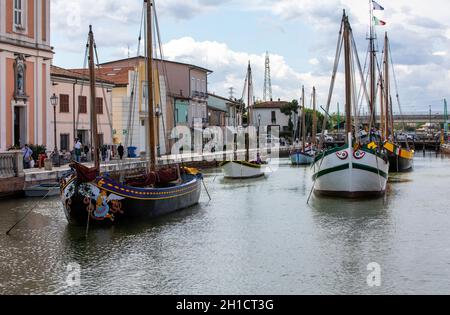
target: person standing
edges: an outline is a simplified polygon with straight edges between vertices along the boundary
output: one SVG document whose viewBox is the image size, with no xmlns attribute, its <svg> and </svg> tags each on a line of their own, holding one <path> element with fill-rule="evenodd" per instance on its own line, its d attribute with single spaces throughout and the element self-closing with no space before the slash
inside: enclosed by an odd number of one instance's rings
<svg viewBox="0 0 450 315">
<path fill-rule="evenodd" d="M 81 151 L 82 145 L 79 139 L 76 139 L 75 148 L 74 146 L 75 150 L 75 158 L 76 162 L 80 163 L 81 161 Z"/>
<path fill-rule="evenodd" d="M 121 161 L 123 159 L 124 153 L 124 148 L 122 144 L 120 143 L 119 147 L 118 148 L 118 153 Z"/>
<path fill-rule="evenodd" d="M 24 169 L 29 169 L 30 167 L 30 162 L 32 158 L 33 151 L 29 147 L 26 143 L 23 149 L 22 148 L 23 158 L 23 163 Z"/>
</svg>

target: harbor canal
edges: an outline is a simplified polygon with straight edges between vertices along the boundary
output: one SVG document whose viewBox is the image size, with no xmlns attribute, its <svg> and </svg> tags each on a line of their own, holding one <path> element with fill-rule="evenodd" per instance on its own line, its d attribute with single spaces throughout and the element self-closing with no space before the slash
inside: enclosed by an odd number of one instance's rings
<svg viewBox="0 0 450 315">
<path fill-rule="evenodd" d="M 310 168 L 292 167 L 287 159 L 282 161 L 278 170 L 264 179 L 241 181 L 225 181 L 218 169 L 206 174 L 205 180 L 213 199 L 210 203 L 204 190 L 200 205 L 150 223 L 104 229 L 91 229 L 86 240 L 85 229 L 68 226 L 58 197 L 39 202 L 37 209 L 8 236 L 4 233 L 31 208 L 36 201 L 32 199 L 19 199 L 0 201 L 0 294 L 269 294 L 450 294 L 450 197 L 449 193 L 450 159 L 432 154 L 417 154 L 414 172 L 391 176 L 387 196 L 380 199 L 360 201 L 314 198 L 308 207 L 306 203 L 312 184 Z M 370 287 L 366 281 L 370 272 L 367 268 L 373 262 L 381 267 L 381 286 Z M 74 266 L 80 266 L 79 286 L 67 281 Z"/>
</svg>

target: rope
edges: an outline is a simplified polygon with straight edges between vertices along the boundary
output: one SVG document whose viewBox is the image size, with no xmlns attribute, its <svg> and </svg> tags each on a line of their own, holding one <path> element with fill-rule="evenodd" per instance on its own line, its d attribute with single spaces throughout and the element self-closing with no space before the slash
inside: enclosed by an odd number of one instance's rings
<svg viewBox="0 0 450 315">
<path fill-rule="evenodd" d="M 10 233 L 14 228 L 28 217 L 28 215 L 32 213 L 42 201 L 46 199 L 51 192 L 56 189 L 50 189 L 44 197 L 35 203 L 29 211 L 18 221 L 6 232 L 6 235 L 10 235 Z M 56 188 L 58 189 L 60 188 Z"/>
</svg>

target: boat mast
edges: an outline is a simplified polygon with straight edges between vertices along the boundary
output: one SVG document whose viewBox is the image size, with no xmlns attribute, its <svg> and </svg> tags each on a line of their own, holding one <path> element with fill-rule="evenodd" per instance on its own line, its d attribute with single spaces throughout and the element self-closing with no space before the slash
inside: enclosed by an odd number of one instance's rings
<svg viewBox="0 0 450 315">
<path fill-rule="evenodd" d="M 384 59 L 385 57 L 384 64 L 385 68 L 384 69 L 384 92 L 385 102 L 384 100 L 386 110 L 385 111 L 386 115 L 385 126 L 385 131 L 386 139 L 389 139 L 390 134 L 389 129 L 390 131 L 390 117 L 391 119 L 390 112 L 390 92 L 389 71 L 389 41 L 388 36 L 386 31 L 385 36 L 385 44 Z M 393 134 L 393 129 L 392 132 Z"/>
<path fill-rule="evenodd" d="M 98 131 L 97 120 L 96 92 L 96 84 L 94 54 L 94 44 L 95 46 L 94 36 L 92 28 L 92 24 L 89 27 L 89 66 L 90 88 L 90 96 L 91 118 L 92 129 L 91 132 L 92 137 L 94 152 L 94 166 L 98 173 L 100 172 L 99 143 Z"/>
<path fill-rule="evenodd" d="M 374 27 L 373 23 L 374 19 L 373 10 L 373 4 L 372 0 L 369 0 L 370 6 L 370 36 L 369 34 L 370 47 L 369 52 L 370 50 L 370 107 L 371 115 L 370 121 L 376 126 L 376 108 L 375 104 L 376 98 L 376 58 L 375 41 L 374 43 L 375 38 Z"/>
<path fill-rule="evenodd" d="M 305 90 L 303 85 L 302 87 L 302 152 L 305 152 L 306 133 L 306 118 L 305 101 Z"/>
<path fill-rule="evenodd" d="M 312 142 L 315 147 L 317 144 L 316 136 L 317 134 L 317 123 L 316 104 L 316 89 L 317 88 L 313 87 L 313 119 L 312 138 Z"/>
<path fill-rule="evenodd" d="M 157 159 L 156 156 L 155 131 L 155 124 L 153 102 L 154 104 L 153 85 L 153 51 L 152 16 L 152 0 L 144 0 L 147 4 L 146 17 L 147 15 L 147 83 L 148 81 L 147 88 L 148 112 L 148 124 L 149 128 L 148 133 L 149 142 L 150 158 L 150 171 L 155 171 Z"/>
<path fill-rule="evenodd" d="M 248 127 L 252 126 L 253 124 L 253 119 L 252 115 L 253 115 L 251 104 L 252 93 L 251 92 L 252 80 L 251 67 L 250 60 L 248 65 L 247 80 L 247 97 L 248 117 Z M 247 163 L 250 159 L 250 139 L 249 132 L 246 132 L 245 135 L 246 156 L 246 158 Z"/>
<path fill-rule="evenodd" d="M 348 16 L 346 16 L 344 11 L 344 43 L 345 65 L 345 80 L 346 106 L 345 104 L 346 112 L 346 142 L 349 143 L 349 136 L 352 132 L 352 116 L 351 112 L 352 104 L 352 90 L 351 67 L 351 55 L 350 57 L 351 52 L 350 33 L 351 32 L 350 25 L 348 20 Z"/>
</svg>

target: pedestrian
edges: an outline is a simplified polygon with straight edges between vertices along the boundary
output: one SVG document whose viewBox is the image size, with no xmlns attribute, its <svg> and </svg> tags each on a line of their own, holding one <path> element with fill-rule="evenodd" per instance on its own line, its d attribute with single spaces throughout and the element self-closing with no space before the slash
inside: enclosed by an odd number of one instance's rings
<svg viewBox="0 0 450 315">
<path fill-rule="evenodd" d="M 118 153 L 121 161 L 123 159 L 124 153 L 124 148 L 122 144 L 121 142 L 118 148 Z"/>
<path fill-rule="evenodd" d="M 24 156 L 23 157 L 23 163 L 24 169 L 28 169 L 30 168 L 30 164 L 32 157 L 33 151 L 29 148 L 28 144 L 25 144 L 24 148 L 22 150 Z"/>
<path fill-rule="evenodd" d="M 81 161 L 81 152 L 82 144 L 79 139 L 76 139 L 75 148 L 74 146 L 75 150 L 75 158 L 76 162 L 80 163 Z"/>
</svg>

